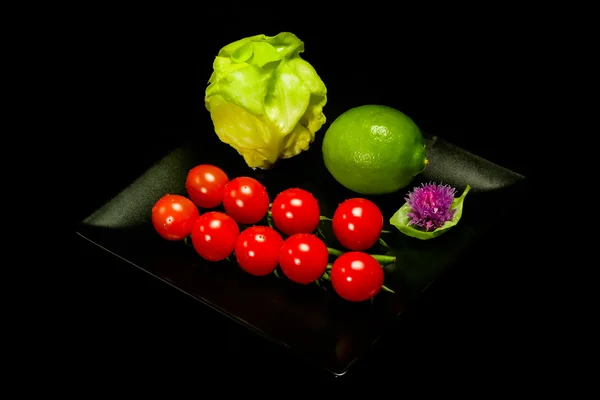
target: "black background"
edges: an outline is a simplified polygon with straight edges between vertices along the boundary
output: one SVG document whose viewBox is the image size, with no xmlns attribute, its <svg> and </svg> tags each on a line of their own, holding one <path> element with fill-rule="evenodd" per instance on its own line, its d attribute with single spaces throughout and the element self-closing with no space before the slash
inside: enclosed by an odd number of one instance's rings
<svg viewBox="0 0 600 400">
<path fill-rule="evenodd" d="M 75 223 L 122 189 L 182 138 L 172 132 L 190 131 L 198 135 L 213 135 L 210 117 L 203 104 L 203 95 L 216 53 L 223 46 L 244 36 L 292 31 L 306 43 L 303 58 L 312 63 L 328 88 L 328 104 L 324 110 L 329 122 L 350 107 L 368 103 L 387 104 L 411 116 L 422 129 L 528 177 L 532 172 L 528 162 L 534 130 L 528 116 L 533 38 L 525 33 L 516 10 L 442 10 L 412 11 L 403 3 L 387 6 L 376 3 L 328 9 L 320 4 L 298 4 L 296 9 L 248 5 L 245 10 L 229 2 L 218 6 L 207 4 L 196 10 L 103 10 L 85 47 L 84 76 L 80 84 L 88 112 L 82 125 L 77 160 L 88 181 L 75 210 Z M 318 373 L 288 357 L 197 303 L 110 255 L 102 253 L 77 238 L 86 321 L 90 322 L 85 347 L 94 366 L 108 361 L 112 368 L 105 384 L 142 369 L 161 375 L 182 368 L 207 381 L 217 378 L 307 381 L 320 379 Z M 471 256 L 474 265 L 457 271 L 399 328 L 409 332 L 415 345 L 400 350 L 392 339 L 384 339 L 372 358 L 358 365 L 353 375 L 373 380 L 403 377 L 431 379 L 456 373 L 465 376 L 496 379 L 499 375 L 507 383 L 517 381 L 527 367 L 529 339 L 524 301 L 519 295 L 520 282 L 501 273 L 502 263 L 529 263 L 524 239 L 516 235 L 510 238 L 500 237 Z M 504 362 L 511 362 L 511 372 L 489 373 Z"/>
</svg>

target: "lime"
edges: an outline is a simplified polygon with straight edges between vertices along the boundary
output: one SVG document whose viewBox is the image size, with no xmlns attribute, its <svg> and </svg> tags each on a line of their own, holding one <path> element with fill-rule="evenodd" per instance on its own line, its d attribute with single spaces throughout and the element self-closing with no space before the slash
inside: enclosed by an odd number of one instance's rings
<svg viewBox="0 0 600 400">
<path fill-rule="evenodd" d="M 369 195 L 392 193 L 408 185 L 416 175 L 423 171 L 427 163 L 424 140 L 421 131 L 413 120 L 399 110 L 384 105 L 363 105 L 346 111 L 333 121 L 324 136 L 322 150 L 325 166 L 331 174 L 340 184 L 357 193 Z"/>
</svg>

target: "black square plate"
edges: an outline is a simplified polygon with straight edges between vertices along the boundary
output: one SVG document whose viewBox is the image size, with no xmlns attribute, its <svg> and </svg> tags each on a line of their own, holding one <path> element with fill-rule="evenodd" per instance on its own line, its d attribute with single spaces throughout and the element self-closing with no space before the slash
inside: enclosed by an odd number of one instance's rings
<svg viewBox="0 0 600 400">
<path fill-rule="evenodd" d="M 370 197 L 382 210 L 386 224 L 383 228 L 392 232 L 383 236 L 397 258 L 396 263 L 385 267 L 385 284 L 396 292 L 379 294 L 374 302 L 356 304 L 343 301 L 330 289 L 325 290 L 314 285 L 303 286 L 272 276 L 257 278 L 245 273 L 232 262 L 206 263 L 188 246 L 181 242 L 167 242 L 157 235 L 150 222 L 150 210 L 157 199 L 166 193 L 186 194 L 184 184 L 187 171 L 197 164 L 209 163 L 221 166 L 230 177 L 253 176 L 265 185 L 272 200 L 278 192 L 290 187 L 300 187 L 311 191 L 319 201 L 322 215 L 331 217 L 336 206 L 345 199 L 359 196 L 345 189 L 332 178 L 324 166 L 321 155 L 321 134 L 309 150 L 291 159 L 281 161 L 270 171 L 251 170 L 233 149 L 219 141 L 215 135 L 201 137 L 197 132 L 192 139 L 183 143 L 157 162 L 117 195 L 81 222 L 78 227 L 78 233 L 100 247 L 125 259 L 134 265 L 261 335 L 334 374 L 343 375 L 355 360 L 367 354 L 386 328 L 412 305 L 430 284 L 451 266 L 457 264 L 466 251 L 485 237 L 488 230 L 499 224 L 504 215 L 519 204 L 519 199 L 526 189 L 527 180 L 522 176 L 461 149 L 435 136 L 426 136 L 429 164 L 425 171 L 406 189 L 390 195 Z M 473 188 L 465 200 L 461 222 L 445 234 L 435 239 L 423 241 L 404 236 L 388 223 L 390 217 L 404 202 L 405 193 L 414 186 L 430 181 L 451 184 L 460 195 L 468 183 Z M 487 217 L 489 208 L 496 210 L 493 219 Z M 326 225 L 325 230 L 327 238 L 332 236 Z"/>
</svg>

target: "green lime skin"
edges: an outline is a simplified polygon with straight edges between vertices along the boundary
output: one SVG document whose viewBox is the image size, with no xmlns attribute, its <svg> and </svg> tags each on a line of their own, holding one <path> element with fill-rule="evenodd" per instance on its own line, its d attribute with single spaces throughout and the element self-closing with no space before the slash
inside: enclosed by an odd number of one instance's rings
<svg viewBox="0 0 600 400">
<path fill-rule="evenodd" d="M 363 195 L 375 195 L 393 193 L 407 186 L 427 166 L 426 150 L 423 136 L 419 128 L 412 119 L 397 109 L 381 105 L 364 105 L 348 110 L 335 119 L 325 133 L 322 146 L 322 152 L 325 166 L 337 182 L 350 190 Z"/>
</svg>

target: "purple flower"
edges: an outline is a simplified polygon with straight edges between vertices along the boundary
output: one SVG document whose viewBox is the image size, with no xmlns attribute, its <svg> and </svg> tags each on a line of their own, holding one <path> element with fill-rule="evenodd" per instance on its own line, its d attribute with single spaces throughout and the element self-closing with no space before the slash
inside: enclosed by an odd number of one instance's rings
<svg viewBox="0 0 600 400">
<path fill-rule="evenodd" d="M 406 200 L 411 209 L 407 215 L 411 220 L 408 225 L 414 225 L 423 228 L 427 231 L 439 228 L 446 222 L 452 220 L 456 210 L 450 208 L 454 199 L 455 189 L 447 185 L 438 185 L 434 183 L 422 184 L 421 187 L 415 187 L 413 191 L 408 194 Z"/>
</svg>

